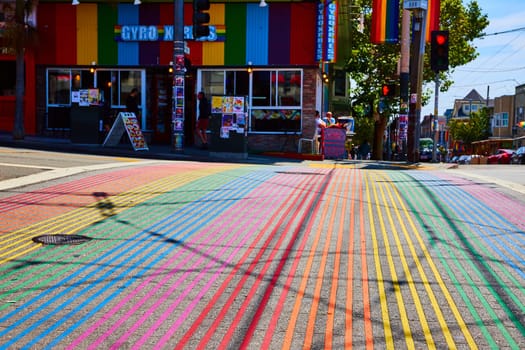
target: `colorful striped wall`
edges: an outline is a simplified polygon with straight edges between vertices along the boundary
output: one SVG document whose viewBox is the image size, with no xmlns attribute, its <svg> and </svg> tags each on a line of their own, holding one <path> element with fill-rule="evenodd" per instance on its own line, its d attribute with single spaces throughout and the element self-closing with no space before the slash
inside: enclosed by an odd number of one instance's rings
<svg viewBox="0 0 525 350">
<path fill-rule="evenodd" d="M 115 25 L 173 25 L 174 11 L 173 4 L 161 3 L 146 3 L 136 7 L 130 3 L 113 4 L 103 3 L 82 3 L 75 7 L 68 3 L 40 3 L 38 7 L 38 29 L 40 33 L 40 45 L 36 64 L 59 65 L 90 65 L 93 61 L 100 65 L 119 65 L 123 66 L 144 65 L 166 65 L 173 60 L 173 41 L 137 41 L 133 42 L 117 41 L 115 37 Z M 211 22 L 220 32 L 225 31 L 225 40 L 212 42 L 187 41 L 190 50 L 189 59 L 193 65 L 225 65 L 229 66 L 244 65 L 250 62 L 254 65 L 315 65 L 315 46 L 316 4 L 311 2 L 303 3 L 274 3 L 264 8 L 259 7 L 257 3 L 238 3 L 212 4 L 210 11 Z M 192 3 L 186 3 L 184 10 L 184 24 L 189 27 L 192 23 Z"/>
</svg>

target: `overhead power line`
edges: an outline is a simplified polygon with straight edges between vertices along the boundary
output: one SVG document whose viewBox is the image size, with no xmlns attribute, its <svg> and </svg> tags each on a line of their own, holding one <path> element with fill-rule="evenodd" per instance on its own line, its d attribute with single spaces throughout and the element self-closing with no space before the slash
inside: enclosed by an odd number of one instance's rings
<svg viewBox="0 0 525 350">
<path fill-rule="evenodd" d="M 520 27 L 522 28 L 518 28 L 504 31 L 500 32 L 489 33 L 482 36 L 491 36 L 505 34 L 520 31 L 525 30 L 525 27 Z"/>
<path fill-rule="evenodd" d="M 502 69 L 492 69 L 494 68 L 486 69 L 461 69 L 459 68 L 456 70 L 464 72 L 483 73 L 495 73 L 510 72 L 514 71 L 525 70 L 525 65 L 521 67 Z"/>
</svg>

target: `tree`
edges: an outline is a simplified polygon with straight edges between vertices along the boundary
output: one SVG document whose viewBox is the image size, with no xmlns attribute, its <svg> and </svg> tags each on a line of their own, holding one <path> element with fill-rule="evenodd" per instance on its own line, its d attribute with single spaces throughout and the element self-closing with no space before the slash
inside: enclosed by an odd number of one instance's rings
<svg viewBox="0 0 525 350">
<path fill-rule="evenodd" d="M 474 113 L 467 119 L 452 119 L 448 125 L 450 134 L 453 140 L 462 141 L 466 148 L 467 149 L 471 149 L 472 142 L 487 139 L 490 135 L 490 118 L 488 108 L 484 108 L 478 113 Z"/>
<path fill-rule="evenodd" d="M 16 85 L 15 96 L 16 100 L 15 111 L 15 118 L 13 132 L 13 139 L 23 139 L 25 135 L 24 126 L 24 113 L 25 77 L 25 69 L 24 58 L 27 47 L 28 48 L 36 43 L 36 30 L 26 20 L 31 13 L 34 5 L 33 0 L 16 0 L 14 21 L 7 22 L 4 35 L 7 47 L 14 51 L 16 60 Z"/>
<path fill-rule="evenodd" d="M 359 136 L 364 130 L 357 129 L 361 125 L 374 125 L 373 151 L 372 158 L 377 159 L 382 159 L 382 141 L 387 122 L 391 115 L 397 111 L 397 106 L 393 101 L 380 111 L 378 107 L 379 103 L 380 91 L 382 84 L 391 79 L 397 81 L 397 65 L 400 54 L 400 44 L 389 44 L 375 45 L 370 42 L 371 10 L 372 0 L 354 0 L 353 7 L 358 7 L 365 15 L 365 31 L 360 31 L 357 25 L 350 27 L 351 33 L 350 37 L 351 53 L 346 62 L 345 68 L 354 82 L 351 86 L 356 86 L 350 93 L 352 100 L 352 114 L 357 118 L 370 118 L 373 123 L 362 123 L 356 120 L 356 132 Z M 477 1 L 473 0 L 464 5 L 461 0 L 441 0 L 441 29 L 449 31 L 450 35 L 449 59 L 450 71 L 475 59 L 478 55 L 472 41 L 483 36 L 483 31 L 488 25 L 487 15 L 483 15 Z M 435 81 L 435 73 L 431 70 L 429 57 L 430 49 L 427 44 L 423 77 L 425 82 Z M 449 72 L 440 72 L 441 91 L 446 91 L 452 83 Z M 423 98 L 423 103 L 428 102 L 428 93 Z M 370 113 L 361 113 L 367 109 Z"/>
</svg>

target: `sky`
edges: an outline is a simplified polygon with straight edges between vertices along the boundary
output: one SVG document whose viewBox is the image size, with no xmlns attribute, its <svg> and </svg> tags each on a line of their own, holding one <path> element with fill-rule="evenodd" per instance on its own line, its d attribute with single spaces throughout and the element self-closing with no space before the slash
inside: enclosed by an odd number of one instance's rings
<svg viewBox="0 0 525 350">
<path fill-rule="evenodd" d="M 439 115 L 443 115 L 446 110 L 453 107 L 454 100 L 464 98 L 472 89 L 476 89 L 481 96 L 487 99 L 487 90 L 490 99 L 505 95 L 515 95 L 515 86 L 525 84 L 525 29 L 509 33 L 496 35 L 489 35 L 474 41 L 473 45 L 477 48 L 479 55 L 475 60 L 466 65 L 455 68 L 451 76 L 454 83 L 447 92 L 440 92 L 438 96 L 438 109 Z M 489 26 L 483 31 L 487 34 L 498 33 L 525 27 L 525 0 L 477 0 L 482 12 L 488 15 Z M 434 96 L 433 94 L 430 103 L 422 107 L 421 115 L 425 116 L 434 112 Z M 424 86 L 434 90 L 434 83 Z M 464 5 L 469 1 L 463 0 Z"/>
</svg>

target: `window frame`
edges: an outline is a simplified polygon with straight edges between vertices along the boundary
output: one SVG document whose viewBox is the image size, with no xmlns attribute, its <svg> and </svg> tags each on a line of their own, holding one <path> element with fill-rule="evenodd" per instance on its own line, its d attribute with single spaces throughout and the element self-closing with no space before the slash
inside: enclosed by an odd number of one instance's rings
<svg viewBox="0 0 525 350">
<path fill-rule="evenodd" d="M 129 91 L 122 89 L 122 72 L 131 72 L 139 75 L 132 80 L 134 84 L 128 84 L 129 86 L 138 88 L 140 92 L 139 108 L 142 114 L 141 123 L 141 129 L 146 130 L 147 111 L 146 104 L 146 70 L 138 68 L 97 68 L 91 73 L 92 67 L 84 67 L 50 67 L 46 68 L 45 78 L 46 84 L 46 129 L 69 129 L 69 127 L 50 127 L 48 117 L 50 109 L 63 108 L 71 109 L 72 105 L 71 96 L 72 91 L 77 91 L 81 89 L 96 88 L 101 90 L 105 89 L 98 80 L 98 73 L 109 71 L 111 79 L 110 96 L 111 100 L 109 107 L 116 110 L 124 110 L 126 107 L 126 98 Z M 50 101 L 51 87 L 51 77 L 54 72 L 62 75 L 65 80 L 67 75 L 67 83 L 61 86 L 64 91 L 64 99 L 57 101 Z M 80 80 L 79 84 L 75 83 L 77 76 Z M 108 95 L 103 97 L 107 99 Z M 92 74 L 92 78 L 88 75 Z"/>
<path fill-rule="evenodd" d="M 248 132 L 254 134 L 258 133 L 271 134 L 285 134 L 291 132 L 301 133 L 302 127 L 303 93 L 304 69 L 300 68 L 255 68 L 247 67 L 245 68 L 203 68 L 198 70 L 197 77 L 197 91 L 204 91 L 208 96 L 217 95 L 235 95 L 235 93 L 229 94 L 227 79 L 230 72 L 248 72 L 249 76 L 247 102 L 248 100 L 247 113 L 247 124 Z M 279 129 L 259 130 L 255 130 L 255 117 L 254 112 L 259 115 L 263 113 L 266 115 L 287 120 L 289 115 L 293 116 L 299 114 L 299 122 L 293 130 L 284 128 Z M 269 83 L 268 99 L 269 103 L 255 105 L 254 86 L 258 81 L 254 81 L 254 77 L 262 73 L 268 73 Z M 286 84 L 285 73 L 289 73 L 289 77 L 288 84 L 291 84 L 291 79 L 299 77 L 299 81 L 294 96 L 293 102 L 298 100 L 298 104 L 287 104 L 282 102 L 284 97 L 290 97 L 280 92 L 292 87 Z M 221 85 L 216 82 L 210 86 L 207 74 L 217 72 L 222 73 L 223 81 L 221 90 L 216 87 Z"/>
</svg>

